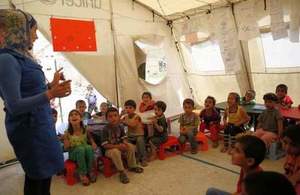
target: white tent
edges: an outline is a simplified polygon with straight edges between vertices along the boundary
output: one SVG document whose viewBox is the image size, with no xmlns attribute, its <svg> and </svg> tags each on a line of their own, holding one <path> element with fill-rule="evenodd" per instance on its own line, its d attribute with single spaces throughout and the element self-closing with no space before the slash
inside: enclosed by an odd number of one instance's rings
<svg viewBox="0 0 300 195">
<path fill-rule="evenodd" d="M 269 30 L 274 36 L 285 37 L 286 26 L 276 29 L 270 22 L 279 21 L 282 26 L 286 24 L 283 20 L 283 15 L 288 16 L 290 31 L 289 38 L 296 42 L 295 33 L 299 36 L 299 21 L 300 17 L 297 12 L 300 8 L 298 0 L 266 0 L 250 0 L 246 1 L 228 0 L 102 0 L 12 0 L 17 7 L 34 15 L 38 22 L 40 31 L 51 41 L 51 32 L 49 20 L 51 17 L 95 21 L 98 52 L 80 52 L 64 53 L 65 57 L 93 84 L 100 93 L 116 104 L 121 105 L 129 98 L 139 102 L 141 93 L 146 90 L 151 92 L 156 100 L 160 99 L 168 103 L 167 116 L 181 113 L 181 104 L 184 98 L 191 97 L 195 99 L 197 103 L 202 104 L 207 95 L 214 95 L 218 101 L 224 101 L 227 97 L 228 92 L 235 91 L 242 94 L 248 89 L 253 88 L 257 93 L 257 100 L 261 101 L 262 95 L 266 92 L 273 92 L 277 84 L 284 83 L 289 86 L 289 93 L 294 99 L 296 104 L 299 104 L 300 94 L 296 84 L 299 80 L 299 67 L 270 69 L 266 68 L 266 63 L 261 38 L 259 33 L 262 29 Z M 135 51 L 134 40 L 143 40 L 150 44 L 157 43 L 158 37 L 166 55 L 167 69 L 167 77 L 157 85 L 149 84 L 138 77 L 137 63 L 140 59 Z M 219 48 L 224 64 L 224 70 L 216 72 L 201 71 L 195 66 L 191 52 L 196 44 L 210 39 Z M 14 156 L 6 137 L 4 122 L 0 122 L 0 143 L 1 147 L 0 162 L 13 158 Z M 8 0 L 0 0 L 0 9 L 8 8 Z M 4 113 L 0 112 L 0 121 L 4 121 Z M 264 28 L 271 25 L 271 28 Z"/>
</svg>

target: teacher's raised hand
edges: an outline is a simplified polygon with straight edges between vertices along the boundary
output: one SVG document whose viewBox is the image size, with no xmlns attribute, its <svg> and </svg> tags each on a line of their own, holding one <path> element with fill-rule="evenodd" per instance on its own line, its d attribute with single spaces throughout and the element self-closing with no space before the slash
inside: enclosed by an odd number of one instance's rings
<svg viewBox="0 0 300 195">
<path fill-rule="evenodd" d="M 54 98 L 59 97 L 57 98 L 65 97 L 71 94 L 71 80 L 67 80 L 60 83 L 61 82 L 59 82 L 51 87 L 46 93 L 47 96 L 49 100 L 53 99 Z"/>
</svg>

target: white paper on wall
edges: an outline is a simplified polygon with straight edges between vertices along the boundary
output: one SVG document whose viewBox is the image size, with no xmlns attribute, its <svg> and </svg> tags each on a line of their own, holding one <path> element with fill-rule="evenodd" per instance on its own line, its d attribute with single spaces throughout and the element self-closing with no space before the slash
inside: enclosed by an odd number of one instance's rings
<svg viewBox="0 0 300 195">
<path fill-rule="evenodd" d="M 239 45 L 237 35 L 237 33 L 232 13 L 230 8 L 222 8 L 216 10 L 212 12 L 212 16 L 211 21 L 213 33 L 215 35 L 215 39 L 218 41 L 220 48 L 222 57 L 225 67 L 225 71 L 228 72 L 235 72 L 239 70 L 240 70 L 240 64 L 241 62 L 239 56 Z"/>
<path fill-rule="evenodd" d="M 299 42 L 299 36 L 300 18 L 300 1 L 298 0 L 290 0 L 290 23 L 289 30 L 290 28 L 289 34 L 289 38 L 291 42 Z"/>
<path fill-rule="evenodd" d="M 239 40 L 248 40 L 259 36 L 259 31 L 254 12 L 254 0 L 248 0 L 250 1 L 245 1 L 237 4 L 235 7 L 235 13 L 237 21 L 238 35 Z"/>
<path fill-rule="evenodd" d="M 271 28 L 273 39 L 274 40 L 276 40 L 287 37 L 288 35 L 287 29 L 285 23 L 284 24 L 284 19 L 283 8 L 280 2 L 280 0 L 269 0 L 270 9 L 271 23 Z"/>
</svg>

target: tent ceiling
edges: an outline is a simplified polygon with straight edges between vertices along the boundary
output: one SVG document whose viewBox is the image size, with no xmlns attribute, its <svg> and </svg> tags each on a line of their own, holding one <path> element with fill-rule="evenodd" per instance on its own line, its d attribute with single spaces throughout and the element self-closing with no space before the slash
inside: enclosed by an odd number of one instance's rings
<svg viewBox="0 0 300 195">
<path fill-rule="evenodd" d="M 139 0 L 137 1 L 151 8 L 159 13 L 164 16 L 168 16 L 179 13 L 182 13 L 189 10 L 211 5 L 213 6 L 219 4 L 223 4 L 232 3 L 240 1 L 241 0 L 175 0 Z"/>
</svg>

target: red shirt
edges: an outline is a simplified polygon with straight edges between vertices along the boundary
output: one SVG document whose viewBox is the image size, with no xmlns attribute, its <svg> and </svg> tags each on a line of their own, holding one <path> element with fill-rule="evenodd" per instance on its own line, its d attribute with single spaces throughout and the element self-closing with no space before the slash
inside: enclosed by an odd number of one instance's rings
<svg viewBox="0 0 300 195">
<path fill-rule="evenodd" d="M 281 100 L 279 100 L 280 105 L 284 106 L 288 105 L 292 105 L 293 103 L 293 101 L 291 97 L 287 95 Z"/>
<path fill-rule="evenodd" d="M 242 190 L 241 189 L 242 184 L 243 180 L 246 176 L 245 174 L 244 176 L 244 172 L 241 168 L 240 175 L 237 185 L 237 192 L 235 193 L 241 193 Z M 254 170 L 253 172 L 259 172 L 264 170 L 259 166 L 257 166 Z"/>
<path fill-rule="evenodd" d="M 147 106 L 146 105 L 144 102 L 141 102 L 139 108 L 139 110 L 141 113 L 144 112 L 151 110 L 153 110 L 154 109 L 155 101 L 151 100 L 150 104 Z"/>
</svg>

